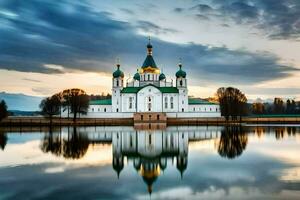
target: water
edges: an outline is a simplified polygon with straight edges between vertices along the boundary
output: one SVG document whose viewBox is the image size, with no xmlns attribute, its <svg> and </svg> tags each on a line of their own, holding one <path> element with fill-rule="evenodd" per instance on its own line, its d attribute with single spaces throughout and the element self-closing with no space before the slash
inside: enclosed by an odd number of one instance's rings
<svg viewBox="0 0 300 200">
<path fill-rule="evenodd" d="M 166 199 L 300 199 L 300 127 L 295 126 L 289 127 L 274 126 L 270 127 L 216 127 L 196 126 L 194 127 L 169 127 L 165 130 L 148 131 L 144 130 L 135 131 L 133 127 L 79 127 L 75 129 L 66 127 L 49 130 L 36 130 L 32 128 L 0 131 L 0 199 Z"/>
</svg>

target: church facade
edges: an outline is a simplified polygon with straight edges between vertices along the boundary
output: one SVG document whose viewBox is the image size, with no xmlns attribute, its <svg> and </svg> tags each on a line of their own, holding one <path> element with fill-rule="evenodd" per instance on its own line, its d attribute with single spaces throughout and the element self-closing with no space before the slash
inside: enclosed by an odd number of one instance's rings
<svg viewBox="0 0 300 200">
<path fill-rule="evenodd" d="M 116 66 L 116 71 L 113 72 L 112 77 L 112 95 L 111 99 L 90 101 L 90 106 L 86 117 L 105 118 L 124 118 L 133 117 L 134 113 L 165 113 L 167 117 L 175 117 L 179 118 L 192 117 L 221 117 L 219 104 L 207 101 L 197 98 L 189 98 L 188 93 L 187 73 L 183 69 L 181 62 L 178 65 L 178 70 L 175 75 L 176 77 L 176 81 L 174 85 L 172 81 L 167 81 L 167 77 L 161 71 L 156 64 L 153 57 L 153 48 L 149 40 L 147 47 L 147 55 L 143 64 L 137 71 L 132 78 L 125 83 L 124 74 L 119 63 Z"/>
</svg>

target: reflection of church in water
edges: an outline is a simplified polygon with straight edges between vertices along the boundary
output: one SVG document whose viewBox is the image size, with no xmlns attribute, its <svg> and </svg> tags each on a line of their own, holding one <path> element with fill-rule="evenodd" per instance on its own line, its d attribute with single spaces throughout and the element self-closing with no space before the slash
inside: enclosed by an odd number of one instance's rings
<svg viewBox="0 0 300 200">
<path fill-rule="evenodd" d="M 124 162 L 127 158 L 127 164 L 131 164 L 142 177 L 145 183 L 147 184 L 149 193 L 152 193 L 152 185 L 161 174 L 161 172 L 167 168 L 168 163 L 176 164 L 176 166 L 181 177 L 186 169 L 188 162 L 188 146 L 190 141 L 198 141 L 212 139 L 220 137 L 221 132 L 216 127 L 212 128 L 208 127 L 197 127 L 192 129 L 188 127 L 169 127 L 165 130 L 157 130 L 153 131 L 143 130 L 132 130 L 129 128 L 122 131 L 108 131 L 93 135 L 94 138 L 89 138 L 89 140 L 99 143 L 112 141 L 113 160 L 112 162 L 113 168 L 116 172 L 119 179 L 120 174 L 124 167 Z"/>
</svg>

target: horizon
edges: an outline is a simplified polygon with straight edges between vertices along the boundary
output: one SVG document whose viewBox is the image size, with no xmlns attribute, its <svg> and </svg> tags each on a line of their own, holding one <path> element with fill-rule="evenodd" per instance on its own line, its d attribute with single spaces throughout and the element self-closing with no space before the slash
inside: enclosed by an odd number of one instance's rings
<svg viewBox="0 0 300 200">
<path fill-rule="evenodd" d="M 0 63 L 0 91 L 12 94 L 21 94 L 40 97 L 49 96 L 66 88 L 82 88 L 89 94 L 111 93 L 111 79 L 115 66 L 116 57 L 121 59 L 121 68 L 125 74 L 125 80 L 134 74 L 137 68 L 141 66 L 146 54 L 147 37 L 151 35 L 151 42 L 153 46 L 153 56 L 159 68 L 166 74 L 167 78 L 174 78 L 178 67 L 178 59 L 182 58 L 183 67 L 187 73 L 189 95 L 202 98 L 213 97 L 218 88 L 232 86 L 240 89 L 248 98 L 253 100 L 260 98 L 265 100 L 280 96 L 284 99 L 300 99 L 299 77 L 300 59 L 297 54 L 300 50 L 300 2 L 294 0 L 262 1 L 257 0 L 241 1 L 222 1 L 216 0 L 175 2 L 161 1 L 159 5 L 146 1 L 116 2 L 87 0 L 82 2 L 65 0 L 58 2 L 30 0 L 25 2 L 9 1 L 1 1 L 0 6 L 0 44 L 1 48 Z"/>
</svg>

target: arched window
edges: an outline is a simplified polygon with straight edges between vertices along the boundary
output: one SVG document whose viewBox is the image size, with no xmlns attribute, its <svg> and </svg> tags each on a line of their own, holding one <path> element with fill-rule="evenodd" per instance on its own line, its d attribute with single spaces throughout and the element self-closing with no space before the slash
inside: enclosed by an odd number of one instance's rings
<svg viewBox="0 0 300 200">
<path fill-rule="evenodd" d="M 94 108 L 92 108 L 92 112 L 94 112 Z"/>
<path fill-rule="evenodd" d="M 150 74 L 148 74 L 148 82 L 150 79 Z"/>
<path fill-rule="evenodd" d="M 129 97 L 129 109 L 132 109 L 133 105 L 133 97 Z"/>
<path fill-rule="evenodd" d="M 183 84 L 183 81 L 181 79 L 180 81 L 180 86 L 184 85 Z"/>
<path fill-rule="evenodd" d="M 117 107 L 116 112 L 119 112 L 119 109 Z"/>
<path fill-rule="evenodd" d="M 106 108 L 104 108 L 104 112 L 106 112 Z"/>
<path fill-rule="evenodd" d="M 184 112 L 184 108 L 182 108 L 182 112 Z"/>
<path fill-rule="evenodd" d="M 117 78 L 116 83 L 117 88 L 119 85 L 119 80 Z"/>
<path fill-rule="evenodd" d="M 170 104 L 172 110 L 174 108 L 173 97 L 170 98 Z"/>
<path fill-rule="evenodd" d="M 165 97 L 165 109 L 169 108 L 168 107 L 168 99 L 169 98 Z"/>
</svg>

